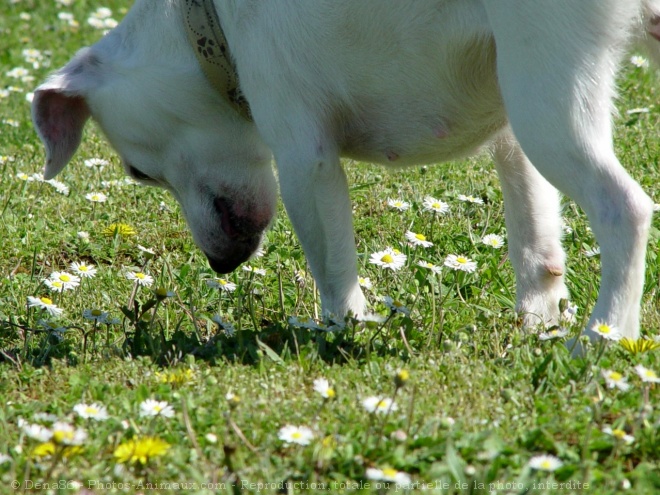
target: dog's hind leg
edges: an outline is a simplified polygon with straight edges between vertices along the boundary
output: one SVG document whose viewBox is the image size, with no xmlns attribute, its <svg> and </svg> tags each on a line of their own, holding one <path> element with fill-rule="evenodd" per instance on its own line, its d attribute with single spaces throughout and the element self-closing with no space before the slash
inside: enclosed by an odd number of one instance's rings
<svg viewBox="0 0 660 495">
<path fill-rule="evenodd" d="M 509 130 L 500 135 L 492 147 L 492 153 L 503 191 L 509 251 L 509 257 L 516 273 L 516 310 L 522 317 L 525 326 L 557 324 L 560 316 L 559 303 L 562 298 L 569 298 L 564 281 L 564 253 L 561 243 L 560 197 L 556 189 L 543 178 L 530 162 Z"/>
<path fill-rule="evenodd" d="M 611 124 L 611 106 L 616 68 L 628 35 L 633 28 L 641 8 L 641 1 L 597 0 L 556 0 L 552 2 L 523 0 L 503 0 L 496 2 L 483 2 L 496 40 L 498 77 L 511 127 L 525 153 L 540 173 L 552 184 L 577 202 L 586 212 L 601 249 L 601 290 L 585 334 L 597 338 L 591 327 L 599 320 L 617 328 L 627 337 L 639 337 L 639 312 L 644 280 L 645 251 L 652 212 L 652 201 L 621 166 L 613 151 Z"/>
</svg>

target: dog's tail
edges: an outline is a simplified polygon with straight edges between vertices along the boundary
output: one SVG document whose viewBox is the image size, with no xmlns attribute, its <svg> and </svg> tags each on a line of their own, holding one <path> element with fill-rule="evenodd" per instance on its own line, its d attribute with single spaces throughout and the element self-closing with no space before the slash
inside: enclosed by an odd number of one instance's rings
<svg viewBox="0 0 660 495">
<path fill-rule="evenodd" d="M 644 0 L 644 32 L 640 38 L 640 43 L 647 52 L 649 57 L 653 60 L 657 67 L 660 67 L 660 0 Z"/>
</svg>

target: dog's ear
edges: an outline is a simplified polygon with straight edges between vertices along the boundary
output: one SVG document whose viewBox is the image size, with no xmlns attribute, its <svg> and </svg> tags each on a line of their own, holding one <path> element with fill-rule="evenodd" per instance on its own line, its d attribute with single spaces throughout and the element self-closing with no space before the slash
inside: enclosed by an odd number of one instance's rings
<svg viewBox="0 0 660 495">
<path fill-rule="evenodd" d="M 84 126 L 90 115 L 86 98 L 90 91 L 101 83 L 100 62 L 88 47 L 79 52 L 67 65 L 49 77 L 47 81 L 35 90 L 32 105 L 32 117 L 36 130 L 46 149 L 46 165 L 44 171 L 44 179 L 50 179 L 57 175 L 70 160 L 80 144 Z"/>
</svg>

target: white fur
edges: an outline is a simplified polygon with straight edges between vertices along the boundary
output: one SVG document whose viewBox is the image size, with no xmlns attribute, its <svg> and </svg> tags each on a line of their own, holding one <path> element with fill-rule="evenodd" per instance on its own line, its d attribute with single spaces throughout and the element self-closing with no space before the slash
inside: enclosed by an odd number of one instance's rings
<svg viewBox="0 0 660 495">
<path fill-rule="evenodd" d="M 503 186 L 511 261 L 517 274 L 517 308 L 528 324 L 557 322 L 559 300 L 568 294 L 564 281 L 564 253 L 560 244 L 559 190 L 577 201 L 588 215 L 602 251 L 601 292 L 586 331 L 598 319 L 620 328 L 628 338 L 639 336 L 639 311 L 644 275 L 644 258 L 652 208 L 651 200 L 621 167 L 612 149 L 611 117 L 614 79 L 623 48 L 635 35 L 658 45 L 645 31 L 657 34 L 658 0 L 413 0 L 274 0 L 266 2 L 223 0 L 215 3 L 254 122 L 243 120 L 207 83 L 186 40 L 178 1 L 138 0 L 123 22 L 96 45 L 82 52 L 36 91 L 33 107 L 35 124 L 47 147 L 47 178 L 61 171 L 77 148 L 85 119 L 91 114 L 127 164 L 154 178 L 152 183 L 169 188 L 180 201 L 196 241 L 218 269 L 233 268 L 255 246 L 275 209 L 274 177 L 269 162 L 274 155 L 284 202 L 320 290 L 324 311 L 338 315 L 365 313 L 365 300 L 357 284 L 356 255 L 348 190 L 340 156 L 397 166 L 450 160 L 490 147 Z"/>
</svg>

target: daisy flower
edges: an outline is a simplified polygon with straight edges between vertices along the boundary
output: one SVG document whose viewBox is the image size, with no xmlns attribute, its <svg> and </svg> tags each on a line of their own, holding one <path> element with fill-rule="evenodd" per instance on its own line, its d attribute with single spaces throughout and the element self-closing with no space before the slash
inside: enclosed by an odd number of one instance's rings
<svg viewBox="0 0 660 495">
<path fill-rule="evenodd" d="M 613 436 L 616 440 L 621 441 L 627 444 L 632 444 L 635 440 L 634 436 L 627 434 L 624 430 L 616 428 L 614 429 L 608 426 L 607 426 L 602 429 L 602 432 L 608 435 Z"/>
<path fill-rule="evenodd" d="M 50 333 L 55 334 L 60 336 L 67 331 L 66 327 L 62 326 L 55 322 L 49 320 L 41 319 L 37 322 L 43 329 Z"/>
<path fill-rule="evenodd" d="M 301 445 L 308 445 L 314 439 L 314 434 L 312 430 L 305 426 L 300 426 L 286 425 L 279 430 L 278 434 L 278 438 L 286 443 L 290 444 L 293 443 Z"/>
<path fill-rule="evenodd" d="M 566 336 L 569 334 L 569 330 L 565 328 L 561 327 L 556 327 L 551 329 L 538 335 L 539 339 L 543 341 L 561 338 Z"/>
<path fill-rule="evenodd" d="M 31 176 L 24 172 L 20 172 L 16 174 L 16 177 L 20 180 L 28 182 L 31 182 L 35 180 L 31 177 Z"/>
<path fill-rule="evenodd" d="M 411 205 L 409 204 L 411 203 L 398 199 L 388 199 L 386 204 L 390 207 L 400 211 L 405 211 L 409 209 Z"/>
<path fill-rule="evenodd" d="M 100 169 L 104 167 L 109 164 L 109 161 L 104 159 L 96 158 L 90 158 L 92 159 L 88 159 L 84 160 L 84 165 L 89 168 L 98 168 Z"/>
<path fill-rule="evenodd" d="M 224 321 L 220 315 L 216 314 L 210 319 L 217 324 L 219 328 L 223 330 L 230 337 L 234 336 L 235 332 L 234 326 L 230 322 Z"/>
<path fill-rule="evenodd" d="M 142 272 L 126 272 L 126 278 L 132 281 L 135 281 L 139 285 L 148 287 L 152 285 L 154 281 L 153 277 Z"/>
<path fill-rule="evenodd" d="M 72 289 L 80 285 L 80 278 L 67 272 L 52 272 L 49 278 L 52 281 L 60 282 L 63 286 L 63 289 L 66 290 Z"/>
<path fill-rule="evenodd" d="M 394 313 L 400 313 L 406 315 L 410 315 L 410 310 L 400 301 L 392 298 L 388 296 L 384 296 L 382 300 L 385 305 L 388 309 Z"/>
<path fill-rule="evenodd" d="M 227 292 L 231 292 L 236 291 L 237 285 L 222 278 L 214 278 L 205 282 L 209 287 L 221 290 Z"/>
<path fill-rule="evenodd" d="M 314 380 L 313 385 L 313 389 L 323 397 L 323 398 L 328 399 L 334 398 L 336 395 L 334 389 L 330 385 L 328 380 L 324 378 L 319 378 Z"/>
<path fill-rule="evenodd" d="M 90 265 L 83 262 L 72 262 L 69 267 L 72 272 L 81 278 L 92 278 L 96 276 L 97 270 L 93 265 Z"/>
<path fill-rule="evenodd" d="M 242 270 L 247 272 L 254 273 L 264 276 L 266 275 L 266 273 L 265 269 L 252 267 L 251 265 L 243 265 Z"/>
<path fill-rule="evenodd" d="M 84 309 L 82 315 L 86 319 L 94 321 L 102 324 L 106 322 L 109 316 L 107 312 L 102 311 L 98 309 Z"/>
<path fill-rule="evenodd" d="M 634 66 L 638 68 L 645 68 L 649 66 L 649 62 L 648 61 L 645 57 L 638 55 L 632 55 L 630 59 L 630 63 Z"/>
<path fill-rule="evenodd" d="M 370 279 L 371 278 L 366 277 L 358 276 L 358 282 L 359 286 L 365 289 L 370 290 L 372 289 L 373 285 Z"/>
<path fill-rule="evenodd" d="M 396 411 L 398 407 L 391 398 L 385 398 L 372 396 L 364 399 L 362 402 L 363 407 L 370 413 L 380 414 L 384 414 L 390 411 Z"/>
<path fill-rule="evenodd" d="M 425 197 L 422 206 L 425 211 L 430 211 L 439 214 L 446 214 L 449 210 L 449 205 L 444 202 L 429 196 Z"/>
<path fill-rule="evenodd" d="M 66 289 L 63 283 L 58 281 L 54 281 L 47 279 L 45 280 L 44 281 L 45 285 L 51 290 L 55 292 L 62 292 Z"/>
<path fill-rule="evenodd" d="M 59 181 L 54 179 L 49 179 L 51 180 L 44 181 L 53 187 L 57 192 L 66 196 L 68 196 L 70 191 L 68 186 L 62 182 Z"/>
<path fill-rule="evenodd" d="M 637 365 L 634 369 L 641 378 L 643 382 L 654 383 L 660 383 L 660 378 L 656 373 L 656 372 L 641 365 Z"/>
<path fill-rule="evenodd" d="M 441 271 L 441 267 L 434 264 L 430 262 L 422 260 L 417 261 L 417 265 L 421 267 L 429 270 L 433 273 L 438 275 Z"/>
<path fill-rule="evenodd" d="M 28 296 L 28 307 L 35 307 L 43 309 L 48 312 L 52 316 L 60 316 L 63 312 L 63 310 L 55 305 L 52 300 L 46 297 L 36 297 Z"/>
<path fill-rule="evenodd" d="M 140 464 L 145 465 L 153 458 L 164 455 L 169 449 L 170 445 L 166 442 L 158 438 L 148 436 L 133 438 L 120 444 L 114 451 L 113 456 L 118 463 Z"/>
<path fill-rule="evenodd" d="M 288 320 L 289 324 L 295 327 L 302 328 L 315 329 L 319 329 L 320 325 L 313 319 L 309 317 L 305 316 L 291 316 Z"/>
<path fill-rule="evenodd" d="M 495 234 L 488 234 L 482 238 L 482 243 L 493 248 L 497 249 L 501 248 L 504 244 L 504 240 L 502 236 Z"/>
<path fill-rule="evenodd" d="M 51 430 L 43 426 L 36 424 L 24 424 L 21 429 L 25 435 L 31 438 L 40 442 L 47 442 L 51 439 L 53 434 Z"/>
<path fill-rule="evenodd" d="M 139 407 L 141 417 L 150 417 L 161 416 L 169 418 L 174 416 L 174 411 L 171 405 L 170 405 L 165 401 L 157 401 L 152 399 L 148 399 L 139 404 L 141 405 Z"/>
<path fill-rule="evenodd" d="M 103 421 L 108 419 L 109 417 L 107 410 L 104 406 L 97 403 L 90 404 L 80 403 L 74 406 L 73 411 L 80 417 L 84 419 L 93 419 L 97 421 Z"/>
<path fill-rule="evenodd" d="M 477 263 L 462 255 L 458 255 L 450 254 L 445 258 L 444 265 L 455 270 L 465 271 L 466 272 L 471 273 L 475 271 L 477 267 Z"/>
<path fill-rule="evenodd" d="M 616 341 L 621 339 L 622 336 L 618 329 L 612 326 L 605 322 L 599 320 L 592 326 L 591 330 L 603 338 L 607 340 L 612 340 Z"/>
<path fill-rule="evenodd" d="M 403 267 L 407 259 L 406 255 L 398 251 L 391 248 L 386 248 L 386 249 L 372 254 L 369 261 L 373 264 L 396 271 Z"/>
<path fill-rule="evenodd" d="M 481 205 L 485 203 L 484 202 L 481 198 L 470 195 L 465 195 L 461 194 L 458 196 L 458 200 L 464 202 Z"/>
<path fill-rule="evenodd" d="M 532 457 L 528 463 L 528 466 L 533 469 L 543 471 L 547 471 L 551 472 L 556 470 L 563 465 L 562 461 L 558 458 L 551 455 L 544 454 Z"/>
<path fill-rule="evenodd" d="M 52 434 L 51 440 L 56 444 L 69 445 L 80 445 L 87 439 L 87 434 L 84 429 L 76 428 L 69 424 L 61 421 L 53 424 L 51 428 Z"/>
<path fill-rule="evenodd" d="M 384 481 L 397 483 L 399 485 L 407 485 L 411 483 L 411 478 L 408 474 L 396 470 L 392 468 L 376 469 L 378 468 L 367 468 L 365 472 L 365 478 L 376 481 Z"/>
<path fill-rule="evenodd" d="M 107 197 L 104 193 L 100 192 L 93 192 L 85 195 L 85 198 L 92 202 L 98 203 L 102 203 L 107 201 Z"/>
<path fill-rule="evenodd" d="M 622 391 L 628 390 L 631 386 L 627 383 L 627 379 L 620 373 L 616 371 L 610 370 L 601 370 L 601 373 L 606 382 L 607 387 L 611 389 L 615 387 Z"/>
<path fill-rule="evenodd" d="M 422 234 L 409 231 L 408 230 L 405 234 L 406 239 L 413 245 L 416 246 L 429 247 L 433 246 L 433 243 L 427 240 L 427 238 Z"/>
</svg>

